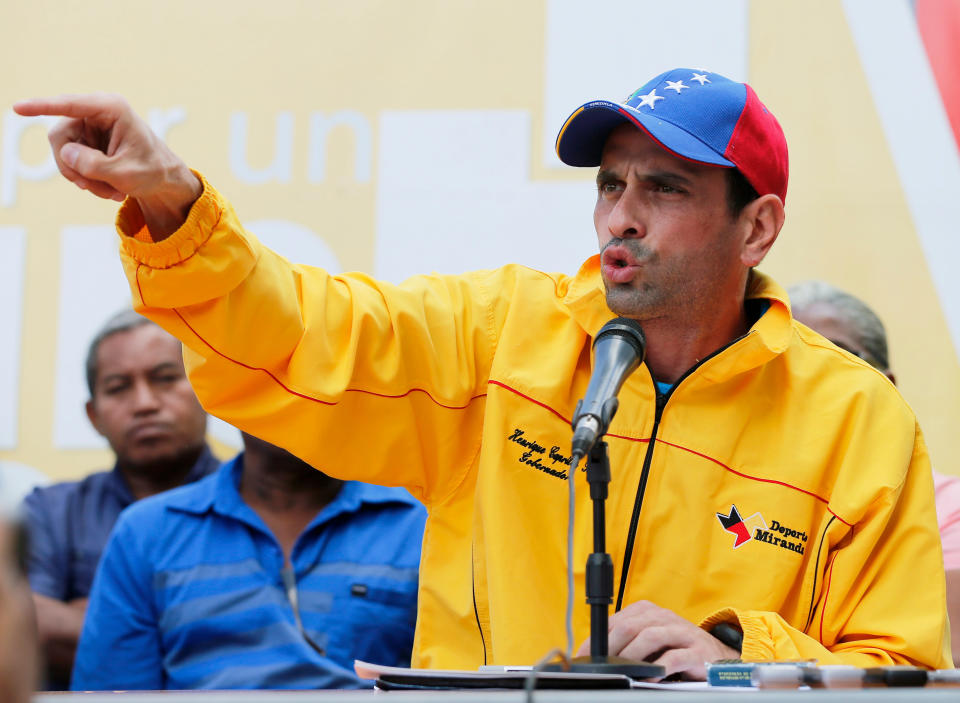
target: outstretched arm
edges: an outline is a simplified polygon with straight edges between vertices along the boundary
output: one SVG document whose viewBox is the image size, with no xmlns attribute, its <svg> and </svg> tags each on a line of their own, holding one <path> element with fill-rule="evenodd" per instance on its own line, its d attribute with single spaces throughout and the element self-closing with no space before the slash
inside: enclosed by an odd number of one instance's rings
<svg viewBox="0 0 960 703">
<path fill-rule="evenodd" d="M 333 276 L 318 268 L 294 265 L 263 246 L 243 228 L 228 202 L 194 173 L 157 138 L 122 98 L 106 94 L 31 100 L 14 106 L 21 115 L 60 115 L 64 118 L 49 135 L 57 162 L 64 177 L 104 198 L 127 198 L 118 216 L 122 258 L 137 310 L 183 341 L 191 382 L 206 410 L 232 424 L 289 450 L 333 476 L 409 487 L 420 499 L 444 498 L 464 479 L 476 460 L 488 373 L 500 318 L 508 308 L 509 291 L 520 275 L 516 269 L 456 277 L 422 277 L 403 286 L 381 284 L 361 274 Z M 553 292 L 553 280 L 543 276 L 541 283 Z"/>
<path fill-rule="evenodd" d="M 57 165 L 63 176 L 78 186 L 102 198 L 121 201 L 128 197 L 135 198 L 154 241 L 161 241 L 178 229 L 185 221 L 190 208 L 202 193 L 202 184 L 182 160 L 167 147 L 121 96 L 106 94 L 88 94 L 37 98 L 16 103 L 13 110 L 23 116 L 51 115 L 64 117 L 48 134 Z"/>
</svg>

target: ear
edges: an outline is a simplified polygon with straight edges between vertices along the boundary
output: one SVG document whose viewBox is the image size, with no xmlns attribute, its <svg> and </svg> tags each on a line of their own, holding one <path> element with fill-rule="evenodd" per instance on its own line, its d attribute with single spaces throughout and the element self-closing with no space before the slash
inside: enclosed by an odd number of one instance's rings
<svg viewBox="0 0 960 703">
<path fill-rule="evenodd" d="M 785 217 L 784 206 L 779 197 L 773 194 L 767 194 L 756 199 L 746 206 L 741 213 L 740 218 L 747 229 L 743 242 L 741 253 L 741 260 L 744 265 L 749 268 L 756 266 L 762 261 L 775 241 L 784 223 Z"/>
<path fill-rule="evenodd" d="M 100 428 L 98 422 L 98 413 L 94 401 L 91 399 L 86 402 L 85 409 L 87 416 L 91 424 L 98 433 L 103 437 L 103 433 Z"/>
</svg>

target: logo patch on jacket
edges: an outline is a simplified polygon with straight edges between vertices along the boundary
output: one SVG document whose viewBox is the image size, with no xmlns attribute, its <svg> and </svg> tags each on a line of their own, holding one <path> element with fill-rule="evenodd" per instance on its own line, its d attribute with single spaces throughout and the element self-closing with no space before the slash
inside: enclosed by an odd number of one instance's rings
<svg viewBox="0 0 960 703">
<path fill-rule="evenodd" d="M 751 541 L 757 541 L 804 555 L 807 538 L 807 533 L 790 528 L 775 520 L 768 524 L 760 512 L 756 512 L 746 518 L 742 517 L 736 507 L 732 503 L 729 514 L 715 513 L 723 529 L 735 536 L 732 548 L 736 549 Z"/>
</svg>

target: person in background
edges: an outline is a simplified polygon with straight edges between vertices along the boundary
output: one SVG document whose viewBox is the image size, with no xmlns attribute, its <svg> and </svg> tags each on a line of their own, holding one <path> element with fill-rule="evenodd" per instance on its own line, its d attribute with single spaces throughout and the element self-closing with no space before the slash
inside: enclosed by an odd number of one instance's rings
<svg viewBox="0 0 960 703">
<path fill-rule="evenodd" d="M 37 488 L 24 499 L 22 510 L 29 538 L 27 568 L 36 610 L 39 636 L 47 667 L 47 688 L 66 689 L 94 573 L 110 532 L 121 511 L 135 501 L 207 475 L 219 465 L 205 444 L 206 415 L 185 376 L 180 342 L 147 319 L 128 309 L 110 318 L 91 341 L 86 360 L 86 378 L 90 396 L 86 406 L 87 416 L 97 432 L 105 438 L 117 458 L 113 470 L 91 474 L 82 480 Z"/>
<path fill-rule="evenodd" d="M 409 666 L 416 616 L 419 559 L 426 511 L 406 490 L 335 480 L 275 446 L 244 433 L 245 451 L 204 480 L 137 503 L 121 516 L 106 549 L 93 588 L 71 683 L 75 690 L 123 689 L 354 688 L 366 685 L 353 674 L 353 659 L 398 666 Z"/>
<path fill-rule="evenodd" d="M 839 347 L 862 359 L 876 368 L 895 384 L 896 380 L 889 361 L 888 342 L 883 323 L 870 307 L 860 299 L 823 281 L 805 281 L 788 288 L 794 318 L 825 337 Z M 948 611 L 952 625 L 952 648 L 954 664 L 960 667 L 960 478 L 934 472 L 935 501 L 946 574 Z"/>
<path fill-rule="evenodd" d="M 7 703 L 28 703 L 39 679 L 39 653 L 35 620 L 29 586 L 25 577 L 24 533 L 21 526 L 5 511 L 0 511 L 0 701 Z"/>
</svg>

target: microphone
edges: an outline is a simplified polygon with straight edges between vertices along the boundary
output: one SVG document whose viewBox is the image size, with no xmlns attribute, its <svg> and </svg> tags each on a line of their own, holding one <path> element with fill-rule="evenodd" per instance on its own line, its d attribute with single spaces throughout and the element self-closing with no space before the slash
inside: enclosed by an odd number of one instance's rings
<svg viewBox="0 0 960 703">
<path fill-rule="evenodd" d="M 618 408 L 617 395 L 628 376 L 641 365 L 645 356 L 646 340 L 641 325 L 633 319 L 619 317 L 605 323 L 593 340 L 594 358 L 594 367 L 585 396 L 578 402 L 572 424 L 574 432 L 572 442 L 572 467 L 576 467 L 582 457 L 587 456 L 594 445 L 606 432 Z"/>
</svg>

